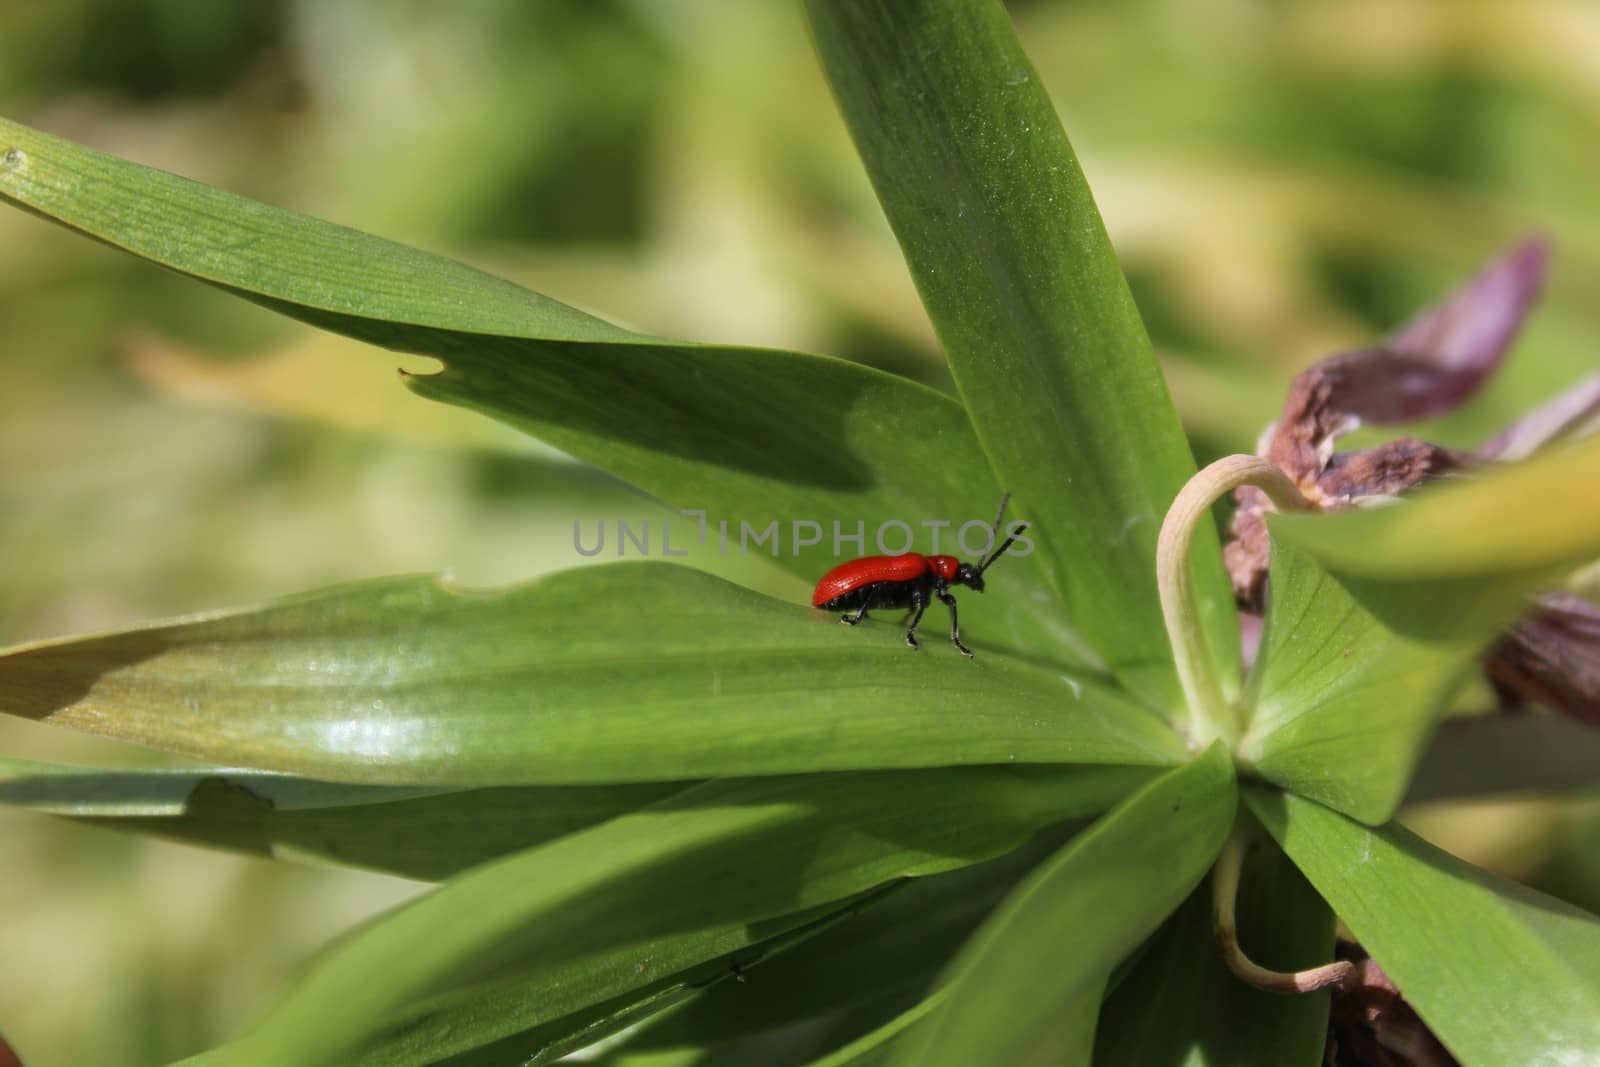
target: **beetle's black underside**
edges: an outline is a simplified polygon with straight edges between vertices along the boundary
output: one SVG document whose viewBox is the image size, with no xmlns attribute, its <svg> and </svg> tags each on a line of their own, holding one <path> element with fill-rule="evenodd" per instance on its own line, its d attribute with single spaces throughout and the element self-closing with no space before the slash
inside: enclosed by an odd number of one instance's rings
<svg viewBox="0 0 1600 1067">
<path fill-rule="evenodd" d="M 926 580 L 900 581 L 882 581 L 865 584 L 820 605 L 823 610 L 836 611 L 852 611 L 882 609 L 901 609 L 913 607 L 919 592 L 923 602 L 931 601 L 935 582 L 931 577 Z"/>
</svg>

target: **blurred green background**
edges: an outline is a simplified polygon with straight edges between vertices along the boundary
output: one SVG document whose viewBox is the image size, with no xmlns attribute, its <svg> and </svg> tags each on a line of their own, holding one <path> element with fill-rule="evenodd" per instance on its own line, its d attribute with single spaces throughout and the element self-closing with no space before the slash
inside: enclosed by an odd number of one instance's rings
<svg viewBox="0 0 1600 1067">
<path fill-rule="evenodd" d="M 933 337 L 812 58 L 796 5 L 735 0 L 247 0 L 7 0 L 0 8 L 0 113 L 144 163 L 452 255 L 650 333 L 828 351 L 950 389 Z M 1510 364 L 1485 395 L 1427 436 L 1470 443 L 1596 367 L 1600 303 L 1600 5 L 1519 0 L 1035 0 L 1010 6 L 1086 166 L 1201 458 L 1251 448 L 1294 373 L 1320 356 L 1373 339 L 1530 228 L 1556 237 L 1557 263 L 1549 294 Z M 409 396 L 394 368 L 427 366 L 313 332 L 9 210 L 0 212 L 0 544 L 0 640 L 9 643 L 124 624 L 150 616 L 250 604 L 297 590 L 375 574 L 443 570 L 470 584 L 504 583 L 573 564 L 571 521 L 667 516 L 641 494 L 489 423 Z M 420 887 L 394 879 L 229 857 L 0 810 L 0 1026 L 31 1066 L 160 1064 L 235 1032 L 324 938 Z M 1414 811 L 1413 824 L 1448 847 L 1592 907 L 1600 903 L 1600 814 L 1593 805 L 1542 801 Z M 154 756 L 5 720 L 0 750 L 12 756 L 129 764 Z M 758 560 L 693 559 L 782 596 L 804 592 Z"/>
</svg>

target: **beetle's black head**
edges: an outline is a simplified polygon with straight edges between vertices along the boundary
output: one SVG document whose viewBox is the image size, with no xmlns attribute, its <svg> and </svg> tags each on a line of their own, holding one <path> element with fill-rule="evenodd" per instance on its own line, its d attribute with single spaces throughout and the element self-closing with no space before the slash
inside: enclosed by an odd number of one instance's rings
<svg viewBox="0 0 1600 1067">
<path fill-rule="evenodd" d="M 980 592 L 984 589 L 984 573 L 1001 555 L 1005 553 L 1023 532 L 1028 528 L 1026 524 L 1018 524 L 1010 536 L 995 549 L 993 553 L 977 565 L 961 564 L 954 580 L 956 584 L 965 584 Z"/>
</svg>

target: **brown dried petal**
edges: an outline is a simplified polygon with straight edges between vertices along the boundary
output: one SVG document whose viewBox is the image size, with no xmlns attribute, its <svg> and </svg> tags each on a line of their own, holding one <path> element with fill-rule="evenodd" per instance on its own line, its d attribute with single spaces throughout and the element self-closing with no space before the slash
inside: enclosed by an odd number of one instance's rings
<svg viewBox="0 0 1600 1067">
<path fill-rule="evenodd" d="M 1521 701 L 1533 702 L 1576 717 L 1600 727 L 1600 604 L 1566 592 L 1541 596 L 1534 611 L 1519 621 L 1485 658 L 1485 670 L 1502 695 Z"/>
<path fill-rule="evenodd" d="M 1325 471 L 1304 489 L 1308 499 L 1324 510 L 1346 507 L 1359 498 L 1396 495 L 1432 477 L 1461 470 L 1472 459 L 1469 455 L 1409 437 L 1359 452 L 1334 454 Z M 1229 528 L 1230 536 L 1222 551 L 1237 603 L 1248 611 L 1259 613 L 1264 609 L 1265 585 L 1269 570 L 1270 542 L 1264 516 L 1272 509 L 1266 494 L 1253 486 L 1243 486 L 1234 492 L 1237 508 Z"/>
<path fill-rule="evenodd" d="M 1361 419 L 1349 410 L 1351 403 L 1358 403 L 1360 396 L 1381 391 L 1387 382 L 1392 361 L 1386 352 L 1374 350 L 1332 356 L 1315 365 L 1295 378 L 1280 417 L 1268 437 L 1266 457 L 1304 488 L 1311 486 L 1328 461 L 1336 438 L 1359 427 Z"/>
<path fill-rule="evenodd" d="M 1413 438 L 1407 437 L 1359 452 L 1335 454 L 1316 483 L 1315 499 L 1324 507 L 1343 505 L 1362 497 L 1395 496 L 1431 478 L 1463 469 L 1472 460 L 1469 455 Z"/>
<path fill-rule="evenodd" d="M 1310 486 L 1328 463 L 1335 438 L 1364 424 L 1399 422 L 1445 414 L 1469 398 L 1501 362 L 1541 288 L 1549 252 L 1545 240 L 1528 239 L 1496 260 L 1437 307 L 1425 311 L 1377 347 L 1331 356 L 1301 374 L 1293 383 L 1282 414 L 1268 435 L 1266 456 L 1305 488 Z"/>
<path fill-rule="evenodd" d="M 1223 550 L 1225 565 L 1229 573 L 1236 600 L 1241 607 L 1258 614 L 1263 610 L 1265 588 L 1270 556 L 1270 540 L 1264 517 L 1271 504 L 1265 493 L 1253 486 L 1242 486 L 1233 493 L 1238 506 L 1230 524 L 1230 536 Z"/>
</svg>

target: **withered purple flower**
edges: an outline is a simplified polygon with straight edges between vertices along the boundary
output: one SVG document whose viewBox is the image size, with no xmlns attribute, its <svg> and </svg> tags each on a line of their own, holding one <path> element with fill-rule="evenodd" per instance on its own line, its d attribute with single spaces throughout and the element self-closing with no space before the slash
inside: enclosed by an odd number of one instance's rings
<svg viewBox="0 0 1600 1067">
<path fill-rule="evenodd" d="M 1521 418 L 1475 450 L 1462 451 L 1407 437 L 1359 451 L 1335 452 L 1337 438 L 1364 425 L 1385 425 L 1443 415 L 1470 399 L 1501 364 L 1542 287 L 1549 257 L 1548 243 L 1533 237 L 1510 249 L 1437 307 L 1427 310 L 1374 347 L 1338 354 L 1316 364 L 1294 380 L 1280 418 L 1263 433 L 1258 451 L 1293 480 L 1311 506 L 1333 511 L 1391 498 L 1434 477 L 1464 474 L 1490 463 L 1522 459 L 1551 442 L 1600 430 L 1600 375 L 1593 376 Z M 1508 702 L 1537 701 L 1600 725 L 1600 605 L 1574 594 L 1549 594 L 1494 647 L 1485 659 L 1489 675 Z M 1264 599 L 1270 548 L 1264 516 L 1271 506 L 1264 492 L 1248 486 L 1235 491 L 1238 506 L 1224 554 L 1238 603 L 1249 613 L 1260 613 Z"/>
<path fill-rule="evenodd" d="M 1552 593 L 1538 599 L 1535 609 L 1521 620 L 1493 648 L 1485 659 L 1486 672 L 1507 707 L 1530 701 L 1566 712 L 1600 728 L 1600 604 L 1571 593 Z"/>
<path fill-rule="evenodd" d="M 1337 957 L 1356 964 L 1351 981 L 1333 991 L 1328 1034 L 1324 1052 L 1323 1067 L 1458 1067 L 1458 1062 L 1433 1035 L 1383 969 L 1357 944 L 1340 940 L 1337 947 Z"/>
</svg>

